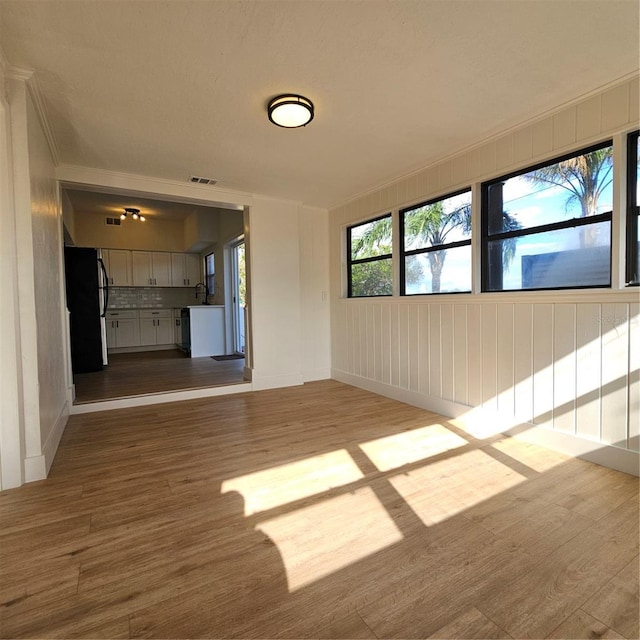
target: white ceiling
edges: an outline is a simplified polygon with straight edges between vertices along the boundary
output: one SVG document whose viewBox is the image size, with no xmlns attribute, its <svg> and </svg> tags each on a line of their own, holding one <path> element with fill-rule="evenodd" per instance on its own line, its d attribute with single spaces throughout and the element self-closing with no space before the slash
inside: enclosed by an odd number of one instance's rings
<svg viewBox="0 0 640 640">
<path fill-rule="evenodd" d="M 252 1 L 230 0 L 129 0 L 120 3 L 107 0 L 0 0 L 0 39 L 8 62 L 35 71 L 52 123 L 61 163 L 180 180 L 194 174 L 217 179 L 220 187 L 292 199 L 321 206 L 332 206 L 633 72 L 638 69 L 638 0 L 289 0 Z M 293 130 L 277 128 L 266 119 L 267 99 L 285 91 L 302 93 L 314 101 L 317 115 L 309 127 Z"/>
</svg>

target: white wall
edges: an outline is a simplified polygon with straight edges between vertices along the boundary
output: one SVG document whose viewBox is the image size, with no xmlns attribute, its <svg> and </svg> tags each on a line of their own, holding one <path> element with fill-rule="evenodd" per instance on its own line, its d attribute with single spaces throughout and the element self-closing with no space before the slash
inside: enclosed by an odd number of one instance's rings
<svg viewBox="0 0 640 640">
<path fill-rule="evenodd" d="M 300 210 L 300 254 L 302 350 L 303 354 L 303 379 L 307 381 L 330 378 L 331 361 L 329 285 L 328 216 L 327 210 L 305 206 Z"/>
<path fill-rule="evenodd" d="M 6 83 L 10 126 L 10 160 L 13 170 L 11 185 L 13 199 L 6 202 L 10 207 L 3 212 L 5 230 L 9 233 L 2 241 L 6 244 L 8 272 L 3 274 L 3 287 L 9 289 L 3 297 L 3 338 L 5 326 L 15 345 L 3 347 L 3 376 L 5 365 L 8 372 L 7 393 L 3 390 L 2 439 L 11 432 L 13 442 L 20 441 L 20 453 L 14 449 L 11 462 L 14 471 L 3 487 L 46 477 L 68 416 L 67 389 L 68 379 L 62 269 L 62 215 L 54 172 L 54 163 L 46 134 L 39 115 L 36 89 L 28 83 L 28 76 L 17 75 Z M 9 423 L 4 422 L 4 415 L 13 415 L 16 421 Z"/>
<path fill-rule="evenodd" d="M 301 316 L 300 290 L 299 235 L 300 224 L 299 207 L 298 203 L 256 197 L 249 211 L 250 245 L 249 260 L 249 274 L 251 291 L 250 312 L 253 364 L 253 384 L 255 389 L 272 388 L 302 383 Z"/>
<path fill-rule="evenodd" d="M 614 179 L 613 266 L 613 290 L 478 294 L 479 242 L 475 234 L 474 293 L 467 294 L 350 300 L 343 297 L 346 274 L 344 248 L 346 225 L 469 186 L 478 194 L 480 182 L 613 137 L 617 162 L 624 164 L 625 134 L 638 127 L 638 78 L 608 88 L 522 126 L 332 210 L 330 220 L 332 376 L 448 415 L 490 415 L 505 428 L 516 427 L 552 446 L 637 473 L 639 443 L 639 415 L 638 346 L 640 339 L 637 289 L 623 289 L 624 179 L 619 170 Z"/>
<path fill-rule="evenodd" d="M 34 263 L 33 271 L 35 300 L 39 409 L 39 449 L 26 454 L 36 456 L 35 476 L 45 477 L 52 462 L 69 413 L 66 385 L 66 332 L 65 321 L 62 210 L 53 159 L 33 102 L 28 93 L 27 98 L 27 114 L 32 236 Z"/>
<path fill-rule="evenodd" d="M 5 77 L 5 64 L 0 54 L 0 274 L 0 301 L 0 384 L 0 490 L 21 485 L 24 481 L 24 413 L 22 379 L 22 368 L 18 289 L 18 269 L 16 239 L 16 224 L 13 182 L 15 174 L 14 169 L 10 102 L 7 96 L 7 81 Z"/>
</svg>

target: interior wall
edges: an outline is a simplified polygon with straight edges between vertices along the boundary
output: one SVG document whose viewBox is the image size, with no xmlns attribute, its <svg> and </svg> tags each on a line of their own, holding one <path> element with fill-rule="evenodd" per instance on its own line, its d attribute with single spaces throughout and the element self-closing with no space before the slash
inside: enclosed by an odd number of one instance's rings
<svg viewBox="0 0 640 640">
<path fill-rule="evenodd" d="M 37 354 L 39 389 L 40 435 L 42 451 L 48 470 L 69 412 L 66 394 L 66 343 L 59 337 L 65 335 L 63 321 L 66 313 L 63 294 L 64 282 L 62 223 L 62 210 L 53 159 L 37 113 L 32 100 L 28 95 L 27 112 L 33 254 L 35 258 L 34 265 L 34 278 L 37 337 Z"/>
<path fill-rule="evenodd" d="M 298 204 L 279 200 L 255 197 L 249 215 L 251 246 L 249 265 L 251 284 L 251 326 L 253 361 L 253 385 L 255 389 L 274 388 L 303 383 L 302 372 L 300 283 L 299 238 L 300 217 Z"/>
<path fill-rule="evenodd" d="M 627 133 L 638 127 L 638 78 L 634 78 L 596 93 L 448 159 L 356 199 L 330 211 L 332 376 L 451 416 L 469 414 L 469 409 L 479 409 L 509 427 L 532 432 L 532 427 L 544 427 L 548 444 L 603 456 L 612 464 L 637 473 L 638 457 L 626 454 L 640 450 L 638 406 L 640 398 L 637 355 L 640 336 L 637 289 L 622 289 L 624 221 L 624 180 L 617 165 L 614 186 L 612 290 L 525 292 L 347 299 L 344 294 L 346 281 L 345 226 L 469 186 L 479 195 L 481 182 L 613 137 L 618 161 L 624 163 L 623 147 Z M 479 244 L 477 231 L 472 242 L 475 249 L 474 282 L 479 282 Z"/>
<path fill-rule="evenodd" d="M 326 379 L 330 377 L 331 359 L 329 288 L 329 261 L 328 240 L 329 218 L 327 210 L 303 205 L 300 214 L 300 266 L 301 334 L 303 354 L 303 381 Z"/>
<path fill-rule="evenodd" d="M 76 213 L 74 217 L 74 239 L 77 246 L 103 248 L 155 251 L 184 252 L 185 243 L 184 221 L 147 218 L 145 222 L 130 220 L 124 220 L 121 226 L 106 226 L 104 215 Z"/>
<path fill-rule="evenodd" d="M 20 437 L 24 443 L 22 465 L 24 482 L 45 478 L 52 461 L 69 414 L 68 391 L 67 347 L 64 302 L 62 258 L 62 214 L 54 172 L 54 161 L 36 103 L 37 90 L 30 86 L 28 76 L 18 76 L 11 80 L 8 87 L 10 106 L 15 228 L 11 240 L 14 244 L 16 260 L 15 280 L 17 291 L 17 317 L 16 354 L 19 358 L 18 380 L 19 396 L 12 399 L 19 404 L 16 411 L 20 419 Z"/>
<path fill-rule="evenodd" d="M 22 368 L 18 289 L 17 241 L 13 182 L 15 177 L 13 157 L 11 106 L 7 94 L 7 81 L 5 77 L 5 64 L 0 53 L 0 212 L 0 274 L 0 298 L 3 302 L 0 306 L 0 369 L 0 490 L 20 486 L 24 481 L 24 420 L 22 378 Z"/>
<path fill-rule="evenodd" d="M 224 248 L 225 244 L 244 234 L 244 229 L 243 219 L 244 215 L 242 211 L 228 211 L 221 212 L 218 218 L 217 242 L 211 245 L 200 254 L 203 258 L 210 253 L 214 252 L 215 283 L 214 292 L 210 300 L 212 304 L 220 305 L 224 305 L 225 301 L 225 271 Z"/>
</svg>

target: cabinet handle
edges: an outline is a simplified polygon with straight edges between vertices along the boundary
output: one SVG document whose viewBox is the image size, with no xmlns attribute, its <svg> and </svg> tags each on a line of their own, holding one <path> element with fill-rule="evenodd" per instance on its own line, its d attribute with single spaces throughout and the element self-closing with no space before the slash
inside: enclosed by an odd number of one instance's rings
<svg viewBox="0 0 640 640">
<path fill-rule="evenodd" d="M 116 327 L 119 327 L 119 321 L 116 321 Z"/>
<path fill-rule="evenodd" d="M 176 327 L 180 326 L 180 320 L 178 319 L 175 320 Z"/>
</svg>

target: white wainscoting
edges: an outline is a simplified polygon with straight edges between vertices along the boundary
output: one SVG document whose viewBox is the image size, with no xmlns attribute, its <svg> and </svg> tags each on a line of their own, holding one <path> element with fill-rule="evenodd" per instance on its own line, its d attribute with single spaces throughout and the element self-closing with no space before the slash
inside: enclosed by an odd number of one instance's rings
<svg viewBox="0 0 640 640">
<path fill-rule="evenodd" d="M 505 424 L 530 424 L 629 451 L 640 451 L 640 305 L 632 292 L 603 295 L 598 302 L 592 296 L 556 301 L 549 297 L 539 299 L 473 295 L 447 296 L 440 299 L 392 298 L 339 300 L 335 305 L 332 320 L 333 350 L 333 377 L 368 387 L 398 398 L 398 390 L 426 408 L 441 412 L 449 406 L 476 408 L 506 418 Z"/>
</svg>

